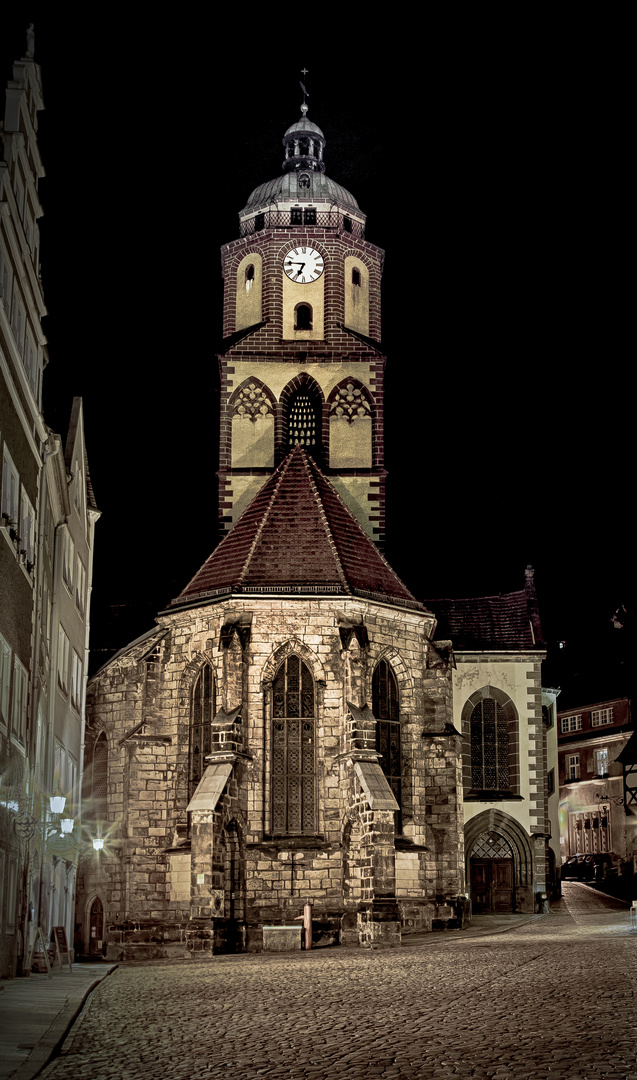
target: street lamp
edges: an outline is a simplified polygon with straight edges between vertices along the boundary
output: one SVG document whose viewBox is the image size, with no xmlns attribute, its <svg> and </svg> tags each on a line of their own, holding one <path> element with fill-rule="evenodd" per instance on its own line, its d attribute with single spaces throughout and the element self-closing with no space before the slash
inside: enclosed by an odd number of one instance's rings
<svg viewBox="0 0 637 1080">
<path fill-rule="evenodd" d="M 92 841 L 93 848 L 97 852 L 103 849 L 104 845 L 104 840 L 100 837 L 95 837 Z"/>
<path fill-rule="evenodd" d="M 58 815 L 62 814 L 64 810 L 66 802 L 66 797 L 62 792 L 58 783 L 58 787 L 55 794 L 51 796 L 49 801 L 51 813 Z"/>
</svg>

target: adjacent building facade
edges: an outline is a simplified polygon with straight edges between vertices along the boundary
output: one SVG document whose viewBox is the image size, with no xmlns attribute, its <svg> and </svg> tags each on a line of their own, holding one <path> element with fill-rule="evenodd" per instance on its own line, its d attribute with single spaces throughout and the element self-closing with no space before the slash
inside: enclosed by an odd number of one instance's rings
<svg viewBox="0 0 637 1080">
<path fill-rule="evenodd" d="M 372 946 L 396 945 L 409 931 L 463 925 L 473 903 L 477 910 L 538 911 L 546 902 L 558 826 L 548 779 L 554 759 L 554 696 L 542 696 L 540 666 L 544 653 L 531 570 L 521 591 L 498 597 L 421 603 L 384 560 L 383 379 L 385 360 L 380 343 L 380 287 L 384 253 L 365 239 L 365 217 L 352 195 L 325 175 L 325 138 L 302 106 L 302 117 L 285 132 L 282 175 L 256 188 L 240 215 L 240 237 L 222 249 L 225 339 L 219 358 L 221 377 L 220 516 L 228 535 L 146 635 L 121 650 L 89 681 L 83 813 L 105 845 L 79 867 L 77 924 L 83 950 L 113 958 L 269 948 L 311 903 L 317 942 Z"/>
<path fill-rule="evenodd" d="M 42 215 L 37 183 L 44 174 L 37 143 L 37 116 L 43 106 L 40 71 L 33 58 L 33 42 L 30 34 L 25 56 L 15 63 L 7 89 L 0 166 L 0 454 L 2 459 L 0 545 L 0 974 L 4 978 L 28 969 L 38 925 L 47 938 L 52 925 L 64 925 L 69 942 L 73 941 L 74 879 L 80 843 L 79 806 L 94 525 L 97 515 L 88 474 L 81 400 L 74 399 L 66 442 L 46 426 L 42 412 L 42 377 L 48 354 L 41 320 L 46 313 L 40 277 L 38 220 Z M 52 814 L 50 798 L 56 793 L 66 799 L 63 813 Z"/>
<path fill-rule="evenodd" d="M 635 852 L 634 797 L 634 783 L 627 782 L 635 755 L 630 698 L 616 698 L 558 712 L 559 735 L 560 846 L 563 863 L 570 856 L 612 853 L 620 860 L 632 859 Z"/>
</svg>

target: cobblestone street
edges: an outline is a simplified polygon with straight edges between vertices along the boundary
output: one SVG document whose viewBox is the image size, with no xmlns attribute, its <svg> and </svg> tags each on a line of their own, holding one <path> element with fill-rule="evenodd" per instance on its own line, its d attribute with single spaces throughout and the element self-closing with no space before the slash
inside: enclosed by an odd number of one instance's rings
<svg viewBox="0 0 637 1080">
<path fill-rule="evenodd" d="M 336 1077 L 465 1077 L 525 1080 L 637 1080 L 636 963 L 637 934 L 630 932 L 628 908 L 581 885 L 566 883 L 563 898 L 550 915 L 503 933 L 471 938 L 429 935 L 398 950 L 327 949 L 298 954 L 221 956 L 202 962 L 163 962 L 119 967 L 92 994 L 57 1058 L 41 1074 L 47 1080 L 199 1080 L 258 1077 L 321 1080 Z"/>
</svg>

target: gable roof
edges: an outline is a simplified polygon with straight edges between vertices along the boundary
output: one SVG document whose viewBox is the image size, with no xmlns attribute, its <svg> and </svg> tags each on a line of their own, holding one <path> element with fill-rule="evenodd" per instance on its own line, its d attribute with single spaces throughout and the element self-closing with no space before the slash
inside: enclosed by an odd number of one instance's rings
<svg viewBox="0 0 637 1080">
<path fill-rule="evenodd" d="M 436 639 L 451 638 L 455 649 L 505 650 L 538 648 L 542 646 L 542 633 L 533 579 L 533 569 L 526 568 L 525 588 L 517 591 L 490 596 L 473 598 L 429 600 L 427 604 L 437 617 Z"/>
<path fill-rule="evenodd" d="M 416 600 L 389 565 L 352 514 L 334 487 L 303 448 L 296 446 L 269 478 L 223 540 L 178 597 L 171 602 L 171 607 L 184 607 L 230 593 L 240 593 L 356 595 L 426 612 L 425 607 Z"/>
</svg>

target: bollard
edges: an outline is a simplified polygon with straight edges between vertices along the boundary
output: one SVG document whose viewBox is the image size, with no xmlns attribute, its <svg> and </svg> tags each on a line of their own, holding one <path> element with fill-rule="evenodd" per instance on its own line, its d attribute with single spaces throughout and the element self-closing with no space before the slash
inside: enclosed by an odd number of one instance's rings
<svg viewBox="0 0 637 1080">
<path fill-rule="evenodd" d="M 308 950 L 312 948 L 312 916 L 313 908 L 312 904 L 305 903 L 302 916 L 297 916 L 294 921 L 302 921 L 304 932 L 304 949 Z"/>
</svg>

